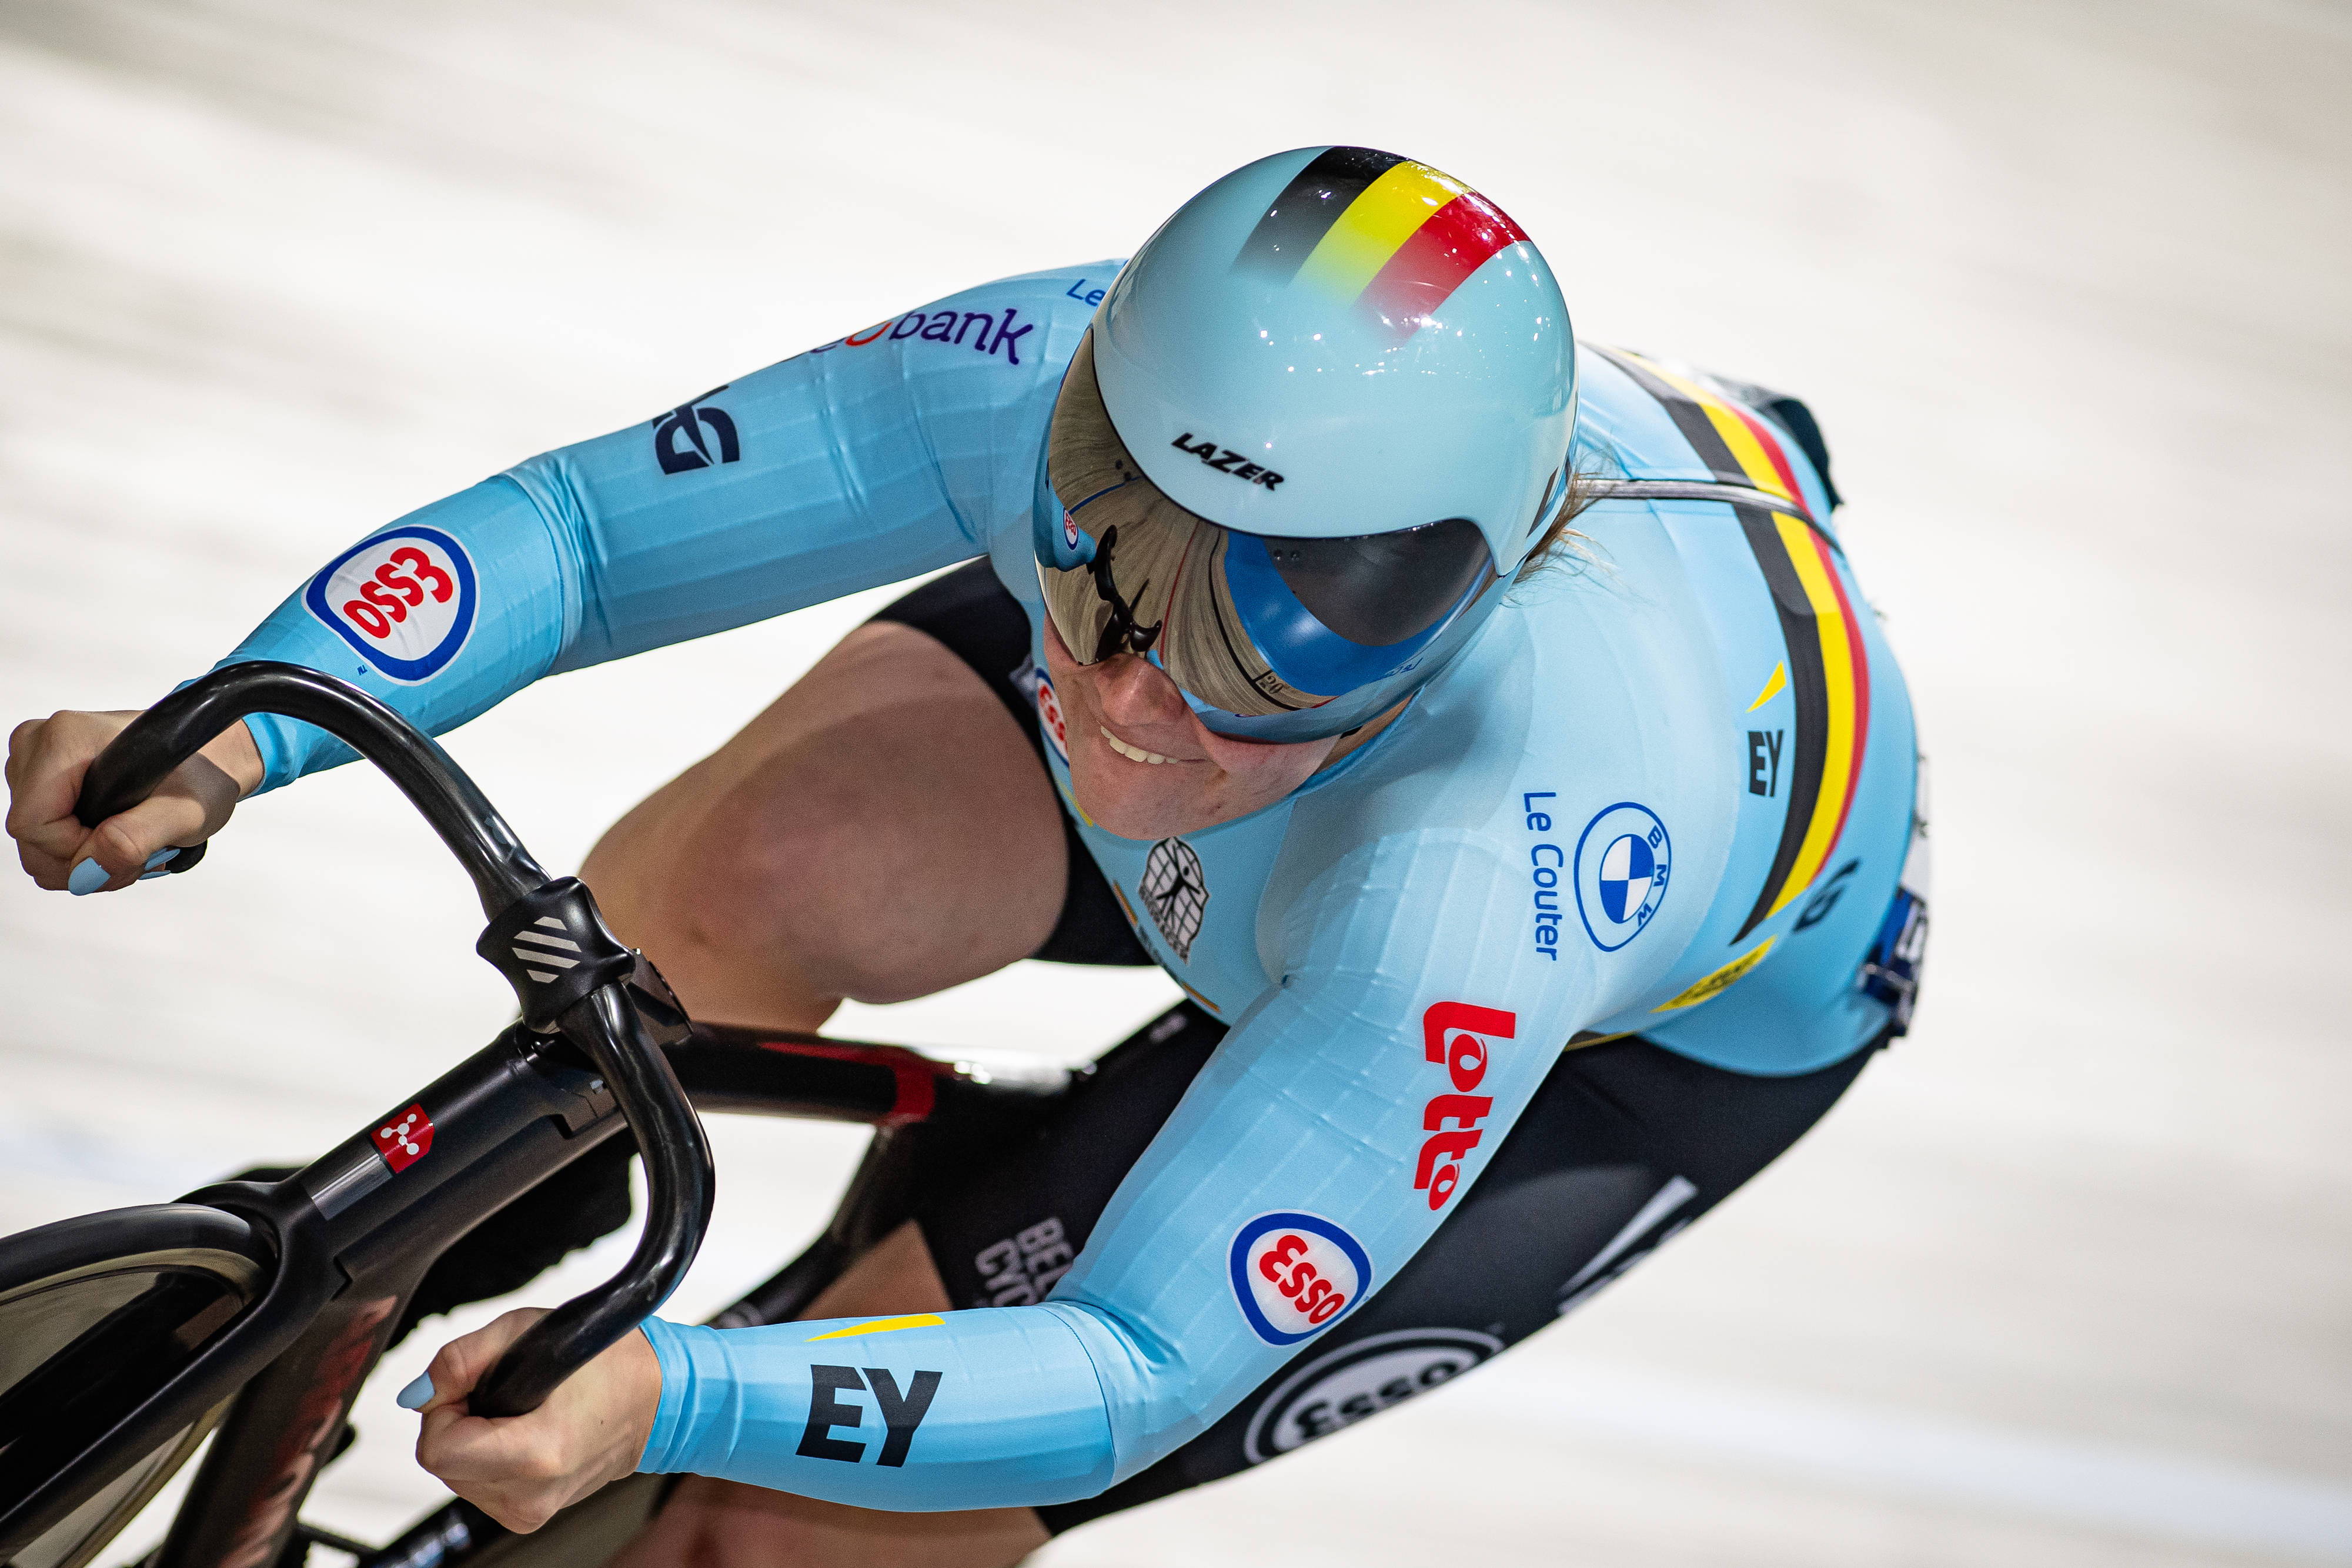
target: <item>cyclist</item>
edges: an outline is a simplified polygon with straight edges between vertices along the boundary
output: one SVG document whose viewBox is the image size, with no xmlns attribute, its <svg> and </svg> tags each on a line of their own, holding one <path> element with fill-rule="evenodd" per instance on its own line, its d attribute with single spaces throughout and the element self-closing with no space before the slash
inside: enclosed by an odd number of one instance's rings
<svg viewBox="0 0 2352 1568">
<path fill-rule="evenodd" d="M 584 870 L 621 936 L 652 953 L 697 1014 L 769 1027 L 815 1028 L 841 1000 L 913 998 L 1026 958 L 1163 966 L 1211 1026 L 1107 1073 L 1046 1138 L 1002 1152 L 850 1270 L 803 1322 L 722 1332 L 649 1321 L 526 1418 L 472 1418 L 463 1396 L 529 1313 L 455 1342 L 421 1381 L 422 1459 L 460 1492 L 521 1529 L 630 1469 L 689 1473 L 633 1558 L 1009 1562 L 1074 1523 L 1265 1460 L 1469 1369 L 1583 1301 L 1801 1136 L 1907 1020 L 1925 930 L 1917 770 L 1906 689 L 1837 541 L 1825 445 L 1801 402 L 1643 355 L 1576 344 L 1549 264 L 1496 204 L 1418 162 L 1330 146 L 1263 159 L 1184 204 L 1134 257 L 992 282 L 827 343 L 614 434 L 544 455 L 382 528 L 329 562 L 228 657 L 295 660 L 360 683 L 436 732 L 467 721 L 532 680 L 962 561 L 856 631 L 746 729 L 617 823 Z M 119 889 L 220 827 L 236 800 L 349 757 L 320 731 L 267 716 L 229 731 L 152 800 L 86 833 L 68 813 L 82 767 L 128 716 L 63 714 L 16 731 L 9 826 L 42 885 Z"/>
</svg>

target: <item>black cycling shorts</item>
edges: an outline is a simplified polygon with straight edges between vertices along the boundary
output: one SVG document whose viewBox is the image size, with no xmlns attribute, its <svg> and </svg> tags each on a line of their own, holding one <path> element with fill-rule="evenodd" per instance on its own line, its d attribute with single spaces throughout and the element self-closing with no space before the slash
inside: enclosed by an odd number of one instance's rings
<svg viewBox="0 0 2352 1568">
<path fill-rule="evenodd" d="M 1013 674 L 1029 661 L 1031 630 L 1027 616 L 983 557 L 923 584 L 877 613 L 872 619 L 908 625 L 935 638 L 979 674 L 1012 714 L 1045 769 L 1044 742 L 1034 701 L 1014 684 Z M 1030 956 L 1049 961 L 1091 965 L 1150 966 L 1154 963 L 1128 925 L 1110 888 L 1080 837 L 1057 789 L 1054 794 L 1061 811 L 1067 852 L 1066 892 L 1061 915 L 1045 942 Z"/>
<path fill-rule="evenodd" d="M 1149 1469 L 1092 1499 L 1037 1510 L 1052 1532 L 1234 1473 L 1375 1414 L 1473 1368 L 1582 1302 L 1762 1169 L 1817 1122 L 1858 1074 L 1874 1046 L 1809 1074 L 1762 1078 L 1704 1065 L 1635 1037 L 1565 1051 L 1475 1182 L 1407 1267 L 1326 1336 L 1314 1340 L 1207 1431 Z M 1065 1107 L 1034 1138 L 931 1186 L 914 1213 L 955 1308 L 1023 1305 L 1043 1299 L 1082 1249 L 1119 1183 L 1156 1134 L 1224 1033 L 1224 1027 L 1188 1001 L 1105 1056 Z"/>
<path fill-rule="evenodd" d="M 1759 1172 L 1816 1123 L 1857 1075 L 1874 1046 L 1833 1065 L 1793 1077 L 1761 1077 L 1707 1067 L 1635 1037 L 1566 1051 L 1475 1184 L 1410 1265 L 1328 1334 L 1312 1342 L 1200 1437 L 1094 1499 L 1037 1511 L 1053 1531 L 1242 1470 L 1376 1413 L 1476 1365 L 1579 1304 Z M 915 1214 L 955 1307 L 1013 1306 L 1041 1301 L 1076 1258 L 1123 1177 L 1154 1137 L 1225 1031 L 1211 1016 L 1186 1002 L 1110 1052 L 1035 1136 L 932 1186 Z M 875 617 L 922 629 L 959 655 L 998 694 L 1045 760 L 1034 707 L 1011 677 L 1028 657 L 1029 622 L 983 559 L 921 586 Z M 1036 957 L 1079 963 L 1150 964 L 1065 809 L 1070 881 L 1062 916 Z"/>
</svg>

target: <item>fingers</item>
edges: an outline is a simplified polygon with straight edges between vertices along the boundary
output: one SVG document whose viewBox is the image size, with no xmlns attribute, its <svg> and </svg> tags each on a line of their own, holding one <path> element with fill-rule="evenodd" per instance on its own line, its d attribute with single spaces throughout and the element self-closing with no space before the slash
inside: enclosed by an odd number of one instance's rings
<svg viewBox="0 0 2352 1568">
<path fill-rule="evenodd" d="M 446 1406 L 427 1413 L 417 1448 L 418 1462 L 458 1495 L 478 1505 L 509 1529 L 524 1531 L 534 1530 L 583 1490 L 575 1475 L 579 1464 L 569 1455 L 565 1431 L 541 1413 L 500 1421 L 470 1416 Z"/>
<path fill-rule="evenodd" d="M 436 1354 L 425 1375 L 430 1380 L 431 1398 L 418 1409 L 429 1417 L 436 1411 L 461 1405 L 509 1347 L 546 1312 L 546 1309 L 526 1308 L 507 1312 L 485 1327 L 448 1343 Z"/>
<path fill-rule="evenodd" d="M 467 1415 L 457 1385 L 469 1391 L 503 1350 L 542 1313 L 535 1311 L 509 1313 L 488 1328 L 444 1348 L 428 1375 L 433 1385 L 417 1445 L 418 1463 L 510 1530 L 533 1531 L 560 1509 L 636 1468 L 658 1406 L 661 1386 L 658 1361 L 641 1334 L 630 1333 L 564 1383 L 538 1410 L 518 1417 L 492 1419 Z"/>
<path fill-rule="evenodd" d="M 72 815 L 72 806 L 88 762 L 121 726 L 105 723 L 111 716 L 59 713 L 47 719 L 18 725 L 11 736 L 6 776 L 11 796 L 5 829 L 19 844 L 20 859 L 44 887 L 63 887 L 66 873 L 89 833 Z"/>
<path fill-rule="evenodd" d="M 530 1531 L 554 1511 L 552 1505 L 534 1518 L 525 1494 L 552 1479 L 559 1468 L 552 1454 L 541 1451 L 542 1433 L 517 1431 L 528 1418 L 495 1420 L 469 1416 L 466 1400 L 507 1349 L 546 1312 L 534 1308 L 507 1312 L 490 1324 L 443 1345 L 423 1375 L 402 1392 L 401 1403 L 407 1405 L 413 1393 L 425 1396 L 415 1405 L 423 1417 L 416 1452 L 419 1464 L 510 1530 Z"/>
<path fill-rule="evenodd" d="M 69 891 L 79 894 L 124 886 L 169 860 L 162 852 L 173 847 L 177 840 L 199 841 L 204 835 L 202 810 L 184 796 L 159 793 L 129 810 L 106 820 L 87 834 L 67 880 Z M 92 873 L 92 865 L 103 873 L 102 877 Z"/>
<path fill-rule="evenodd" d="M 119 889 L 163 870 L 173 849 L 201 842 L 226 823 L 236 801 L 259 779 L 258 758 L 245 726 L 237 725 L 173 772 L 148 799 L 90 830 L 73 812 L 89 764 L 136 714 L 64 712 L 17 726 L 11 736 L 6 776 L 11 796 L 5 827 L 17 843 L 20 863 L 39 886 L 80 894 Z"/>
</svg>

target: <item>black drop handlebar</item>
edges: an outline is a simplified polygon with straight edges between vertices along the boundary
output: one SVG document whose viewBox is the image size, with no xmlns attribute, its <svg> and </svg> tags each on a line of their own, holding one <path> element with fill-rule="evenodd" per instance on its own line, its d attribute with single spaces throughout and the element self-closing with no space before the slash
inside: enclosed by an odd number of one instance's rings
<svg viewBox="0 0 2352 1568">
<path fill-rule="evenodd" d="M 571 878 L 551 879 L 467 775 L 435 740 L 365 691 L 314 670 L 284 663 L 255 662 L 218 669 L 166 697 L 126 727 L 89 767 L 75 808 L 79 821 L 91 828 L 145 799 L 176 767 L 232 724 L 255 713 L 275 713 L 311 723 L 347 743 L 383 770 L 432 826 L 474 882 L 489 925 L 478 950 L 513 983 L 530 1028 L 562 1034 L 584 1051 L 602 1072 L 635 1137 L 647 1172 L 648 1218 L 629 1262 L 611 1281 L 570 1301 L 530 1327 L 467 1399 L 476 1416 L 516 1416 L 535 1409 L 566 1377 L 644 1321 L 682 1280 L 700 1244 L 712 1207 L 715 1179 L 704 1131 L 664 1054 L 649 1035 L 626 982 L 635 960 L 608 932 L 583 886 Z"/>
</svg>

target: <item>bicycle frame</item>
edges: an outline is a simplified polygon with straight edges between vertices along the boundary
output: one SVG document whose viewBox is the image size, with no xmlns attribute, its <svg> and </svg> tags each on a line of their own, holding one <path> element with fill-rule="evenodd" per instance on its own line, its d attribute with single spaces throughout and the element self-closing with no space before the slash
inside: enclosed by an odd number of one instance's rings
<svg viewBox="0 0 2352 1568">
<path fill-rule="evenodd" d="M 1046 1103 L 1058 1079 L 995 1081 L 900 1049 L 727 1030 L 695 1031 L 651 965 L 617 943 L 576 878 L 551 879 L 439 745 L 366 692 L 302 666 L 261 663 L 226 666 L 164 698 L 122 730 L 85 772 L 75 813 L 92 827 L 144 799 L 177 764 L 236 720 L 258 711 L 290 715 L 326 728 L 375 763 L 418 810 L 472 878 L 488 923 L 476 949 L 514 986 L 522 1020 L 419 1093 L 284 1181 L 217 1183 L 184 1200 L 248 1239 L 267 1283 L 226 1322 L 186 1343 L 189 1358 L 40 1464 L 0 1506 L 0 1563 L 8 1561 L 141 1460 L 226 1411 L 153 1568 L 279 1568 L 312 1480 L 348 1433 L 348 1409 L 428 1269 L 459 1237 L 627 1125 L 647 1169 L 647 1210 L 634 1251 L 618 1274 L 535 1321 L 468 1395 L 477 1415 L 520 1416 L 654 1310 L 685 1275 L 710 1216 L 712 1171 L 688 1079 L 709 1108 L 864 1121 L 880 1130 L 850 1200 L 815 1248 L 762 1291 L 781 1303 L 805 1300 L 904 1209 L 916 1166 L 894 1131 L 915 1123 L 992 1123 L 998 1129 Z M 178 856 L 177 871 L 196 863 L 202 848 Z"/>
<path fill-rule="evenodd" d="M 235 1213 L 283 1239 L 278 1285 L 238 1329 L 282 1344 L 244 1385 L 205 1455 L 152 1568 L 274 1568 L 298 1531 L 298 1512 L 320 1468 L 340 1451 L 350 1408 L 415 1288 L 446 1248 L 508 1203 L 625 1127 L 608 1089 L 571 1047 L 517 1024 L 419 1093 L 293 1176 L 274 1184 L 227 1183 L 199 1189 L 182 1200 Z M 907 1214 L 924 1164 L 903 1129 L 927 1127 L 933 1158 L 954 1159 L 969 1137 L 994 1141 L 1033 1124 L 1060 1100 L 1072 1076 L 1057 1069 L 1010 1076 L 932 1059 L 910 1050 L 786 1033 L 688 1026 L 666 994 L 642 990 L 638 1001 L 697 1110 L 845 1121 L 874 1125 L 877 1134 L 831 1224 L 793 1263 L 718 1320 L 726 1327 L 789 1318 Z M 505 1532 L 474 1511 L 454 1503 L 442 1513 L 469 1519 L 455 1540 L 440 1514 L 368 1561 L 425 1563 Z M 421 1109 L 422 1148 L 395 1170 L 384 1156 L 385 1132 Z M 218 1376 L 158 1393 L 174 1410 L 208 1408 L 228 1395 Z M 648 968 L 632 986 L 658 988 Z M 266 1312 L 281 1295 L 300 1305 Z M 307 1537 L 355 1546 L 306 1529 Z M 417 1550 L 436 1538 L 444 1551 Z"/>
</svg>

